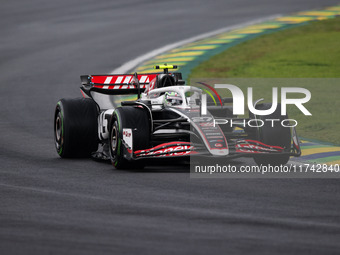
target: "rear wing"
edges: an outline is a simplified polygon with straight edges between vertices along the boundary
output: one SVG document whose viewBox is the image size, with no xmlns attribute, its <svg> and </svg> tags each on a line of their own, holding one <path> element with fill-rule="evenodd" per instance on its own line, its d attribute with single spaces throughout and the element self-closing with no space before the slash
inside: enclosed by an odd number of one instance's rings
<svg viewBox="0 0 340 255">
<path fill-rule="evenodd" d="M 160 73 L 148 73 L 146 74 L 121 74 L 99 75 L 82 75 L 81 77 L 82 89 L 85 93 L 89 94 L 89 91 L 94 91 L 105 94 L 117 95 L 132 94 L 138 94 L 138 89 L 142 93 L 146 88 L 146 87 L 153 79 L 157 77 Z M 173 73 L 176 80 L 182 79 L 181 73 Z M 138 83 L 135 79 L 136 75 L 138 79 Z M 139 88 L 137 87 L 139 82 Z"/>
<path fill-rule="evenodd" d="M 134 78 L 136 76 L 132 75 L 125 74 L 119 75 L 116 74 L 112 75 L 82 75 L 81 77 L 82 87 L 88 90 L 95 91 L 106 94 L 138 94 L 138 87 L 137 83 Z M 154 79 L 158 74 L 136 74 L 139 82 L 141 92 L 143 92 L 150 81 Z"/>
</svg>

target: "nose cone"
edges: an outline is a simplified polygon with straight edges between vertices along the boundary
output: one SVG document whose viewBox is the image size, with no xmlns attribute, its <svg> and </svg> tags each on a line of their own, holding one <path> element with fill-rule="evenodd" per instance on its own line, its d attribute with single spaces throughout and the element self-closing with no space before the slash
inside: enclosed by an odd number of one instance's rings
<svg viewBox="0 0 340 255">
<path fill-rule="evenodd" d="M 209 150 L 212 155 L 217 156 L 225 156 L 229 154 L 229 152 L 228 148 L 214 148 Z"/>
</svg>

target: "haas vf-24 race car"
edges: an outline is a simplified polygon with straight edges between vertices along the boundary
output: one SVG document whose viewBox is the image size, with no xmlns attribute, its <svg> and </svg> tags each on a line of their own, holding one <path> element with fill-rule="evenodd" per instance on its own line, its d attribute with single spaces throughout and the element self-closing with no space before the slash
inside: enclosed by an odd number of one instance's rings
<svg viewBox="0 0 340 255">
<path fill-rule="evenodd" d="M 81 92 L 84 98 L 70 99 L 62 99 L 58 102 L 55 110 L 54 123 L 55 144 L 57 152 L 62 158 L 85 157 L 111 161 L 114 167 L 118 169 L 141 166 L 150 159 L 196 156 L 203 156 L 229 159 L 239 157 L 253 157 L 257 164 L 269 164 L 278 165 L 287 163 L 290 156 L 297 156 L 301 154 L 298 138 L 294 126 L 289 128 L 263 121 L 264 125 L 256 128 L 242 125 L 246 119 L 238 119 L 233 113 L 231 98 L 218 98 L 222 105 L 216 106 L 212 100 L 205 96 L 201 88 L 186 85 L 182 78 L 181 73 L 167 71 L 177 67 L 170 65 L 159 65 L 155 69 L 164 69 L 161 73 L 93 75 L 81 75 Z M 265 118 L 282 120 L 289 118 L 281 115 L 279 106 L 277 110 Z M 223 118 L 240 124 L 231 126 L 216 123 L 216 118 Z M 260 110 L 269 109 L 272 104 L 256 103 L 255 108 Z M 249 119 L 260 119 L 264 116 L 256 116 L 250 113 Z M 202 111 L 202 102 L 206 104 L 205 111 Z"/>
</svg>

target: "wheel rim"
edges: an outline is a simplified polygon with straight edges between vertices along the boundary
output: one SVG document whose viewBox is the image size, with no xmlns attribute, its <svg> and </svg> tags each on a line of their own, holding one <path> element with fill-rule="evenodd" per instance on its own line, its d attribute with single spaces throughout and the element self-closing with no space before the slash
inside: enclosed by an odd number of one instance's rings
<svg viewBox="0 0 340 255">
<path fill-rule="evenodd" d="M 56 146 L 58 150 L 60 149 L 62 138 L 62 120 L 61 113 L 59 112 L 56 118 L 55 123 L 55 136 Z"/>
<path fill-rule="evenodd" d="M 118 133 L 115 125 L 114 124 L 112 129 L 111 136 L 111 150 L 113 155 L 116 155 L 116 150 L 118 142 Z"/>
<path fill-rule="evenodd" d="M 55 129 L 56 135 L 55 133 L 57 141 L 60 141 L 61 135 L 61 122 L 60 113 L 59 113 L 56 120 L 56 124 L 54 125 L 56 125 Z"/>
</svg>

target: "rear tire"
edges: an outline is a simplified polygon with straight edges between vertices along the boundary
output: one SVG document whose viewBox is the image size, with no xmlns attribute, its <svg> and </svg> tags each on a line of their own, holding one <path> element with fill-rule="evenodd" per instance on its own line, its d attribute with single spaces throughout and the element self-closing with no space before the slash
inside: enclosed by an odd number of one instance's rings
<svg viewBox="0 0 340 255">
<path fill-rule="evenodd" d="M 281 106 L 279 103 L 274 113 L 264 116 L 256 116 L 256 118 L 264 121 L 264 125 L 258 129 L 257 136 L 258 134 L 258 140 L 268 145 L 284 147 L 284 152 L 290 152 L 291 142 L 291 132 L 289 127 L 283 127 L 280 122 L 285 119 L 289 119 L 287 115 L 283 116 L 281 114 Z M 286 164 L 289 160 L 290 156 L 277 154 L 278 155 L 269 154 L 267 155 L 263 154 L 254 156 L 254 159 L 257 165 L 270 165 L 277 166 Z M 261 110 L 271 109 L 271 104 L 267 103 L 256 105 L 256 109 Z M 278 119 L 281 121 L 274 121 L 273 128 L 271 121 L 265 121 L 265 119 Z M 250 112 L 250 118 L 254 120 L 254 115 Z"/>
<path fill-rule="evenodd" d="M 134 161 L 129 161 L 123 156 L 129 153 L 127 149 L 123 143 L 123 129 L 127 128 L 132 129 L 133 151 L 149 148 L 150 140 L 150 122 L 148 114 L 145 109 L 131 106 L 124 106 L 116 109 L 112 116 L 111 120 L 110 137 L 109 141 L 110 149 L 110 156 L 112 165 L 117 169 L 138 168 L 140 169 L 144 167 L 144 162 L 140 160 L 133 162 Z"/>
<path fill-rule="evenodd" d="M 96 103 L 91 99 L 78 98 L 76 99 L 62 99 L 58 102 L 55 110 L 54 123 L 54 133 L 56 150 L 61 158 L 66 158 L 89 157 L 93 151 L 97 149 L 98 144 L 97 131 L 97 123 L 98 111 Z"/>
</svg>

